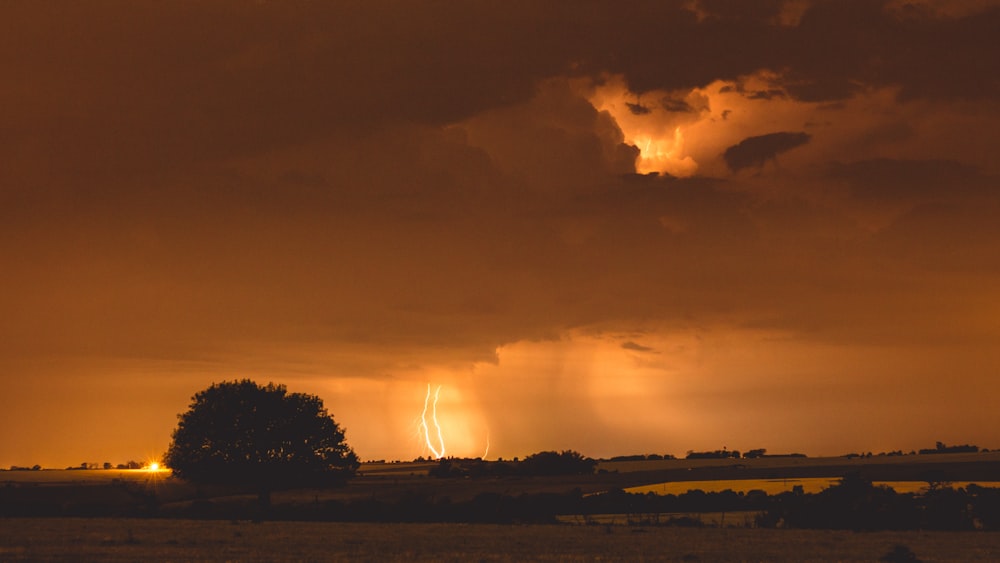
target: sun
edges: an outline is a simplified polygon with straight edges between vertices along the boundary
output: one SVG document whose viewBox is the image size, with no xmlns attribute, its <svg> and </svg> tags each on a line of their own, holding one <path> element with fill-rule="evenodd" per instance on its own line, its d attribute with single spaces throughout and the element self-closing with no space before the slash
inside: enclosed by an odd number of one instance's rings
<svg viewBox="0 0 1000 563">
<path fill-rule="evenodd" d="M 157 472 L 161 470 L 161 465 L 157 462 L 150 462 L 147 468 L 147 471 L 152 472 Z"/>
</svg>

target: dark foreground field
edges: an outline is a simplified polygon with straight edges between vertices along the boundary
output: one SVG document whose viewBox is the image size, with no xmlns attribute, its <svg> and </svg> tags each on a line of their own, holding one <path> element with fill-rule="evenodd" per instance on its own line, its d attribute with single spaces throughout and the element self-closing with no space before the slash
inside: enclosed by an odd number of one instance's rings
<svg viewBox="0 0 1000 563">
<path fill-rule="evenodd" d="M 743 529 L 686 529 L 657 527 L 529 525 L 389 524 L 197 521 L 144 519 L 62 518 L 26 519 L 0 519 L 0 561 L 359 561 L 757 561 L 876 561 L 902 544 L 921 561 L 1000 561 L 1000 533 L 974 532 L 862 532 Z"/>
</svg>

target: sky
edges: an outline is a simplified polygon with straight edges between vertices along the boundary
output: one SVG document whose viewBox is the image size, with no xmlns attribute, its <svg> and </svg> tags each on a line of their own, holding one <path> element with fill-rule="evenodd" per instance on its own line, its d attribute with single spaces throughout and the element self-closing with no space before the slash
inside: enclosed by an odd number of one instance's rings
<svg viewBox="0 0 1000 563">
<path fill-rule="evenodd" d="M 193 394 L 217 382 L 246 378 L 320 396 L 361 459 L 411 459 L 432 454 L 419 426 L 428 392 L 439 394 L 436 409 L 446 455 L 498 458 L 569 448 L 591 456 L 754 448 L 821 455 L 919 449 L 940 441 L 1000 448 L 1000 106 L 1000 2 L 992 0 L 735 0 L 420 2 L 18 0 L 0 5 L 0 464 L 55 467 L 159 457 Z"/>
</svg>

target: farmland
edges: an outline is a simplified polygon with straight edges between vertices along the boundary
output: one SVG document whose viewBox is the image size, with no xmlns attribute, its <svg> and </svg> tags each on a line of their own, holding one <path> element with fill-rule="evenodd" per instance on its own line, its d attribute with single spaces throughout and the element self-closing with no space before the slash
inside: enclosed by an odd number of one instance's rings
<svg viewBox="0 0 1000 563">
<path fill-rule="evenodd" d="M 191 486 L 163 472 L 107 470 L 0 471 L 0 507 L 7 511 L 0 527 L 0 561 L 45 561 L 71 558 L 114 561 L 151 560 L 471 560 L 504 561 L 527 560 L 876 560 L 900 544 L 922 560 L 1000 560 L 1000 531 L 853 531 L 833 529 L 759 528 L 757 518 L 766 508 L 713 508 L 715 502 L 733 502 L 746 507 L 761 499 L 748 491 L 774 488 L 773 495 L 796 485 L 824 488 L 848 473 L 890 481 L 897 487 L 927 488 L 929 478 L 964 487 L 971 481 L 988 487 L 1000 472 L 1000 453 L 991 453 L 866 458 L 774 458 L 743 460 L 672 460 L 601 462 L 594 474 L 550 476 L 431 477 L 436 462 L 363 464 L 358 477 L 342 488 L 278 491 L 271 512 L 259 513 L 253 492 Z M 666 505 L 647 495 L 625 495 L 633 487 L 676 497 Z M 636 506 L 632 513 L 607 511 L 604 507 Z M 644 507 L 669 506 L 685 507 L 651 512 Z M 691 487 L 705 493 L 684 496 Z"/>
<path fill-rule="evenodd" d="M 530 525 L 389 524 L 217 521 L 206 522 L 148 519 L 5 519 L 0 527 L 0 561 L 100 560 L 105 561 L 169 560 L 200 561 L 302 561 L 307 560 L 348 561 L 519 561 L 528 560 L 571 561 L 634 561 L 639 560 L 718 561 L 766 560 L 771 561 L 873 561 L 902 544 L 923 561 L 1000 560 L 1000 533 L 964 532 L 864 532 L 746 529 Z"/>
</svg>

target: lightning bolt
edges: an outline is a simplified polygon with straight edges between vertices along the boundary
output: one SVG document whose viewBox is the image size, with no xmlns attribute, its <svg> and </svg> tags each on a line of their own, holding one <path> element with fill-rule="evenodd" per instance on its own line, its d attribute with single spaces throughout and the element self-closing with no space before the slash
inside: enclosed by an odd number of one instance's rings
<svg viewBox="0 0 1000 563">
<path fill-rule="evenodd" d="M 489 431 L 487 431 L 486 436 L 486 447 L 484 452 L 481 458 L 482 460 L 486 460 L 487 458 L 490 446 L 490 436 Z"/>
<path fill-rule="evenodd" d="M 421 415 L 421 422 L 420 427 L 423 432 L 426 444 L 436 459 L 441 459 L 445 454 L 445 448 L 441 428 L 437 420 L 436 411 L 441 385 L 438 386 L 433 395 L 433 403 L 431 403 L 431 385 L 428 383 L 423 411 Z M 431 408 L 431 419 L 436 431 L 438 447 L 437 449 L 433 443 L 429 426 L 427 422 L 427 413 L 429 405 Z"/>
</svg>

